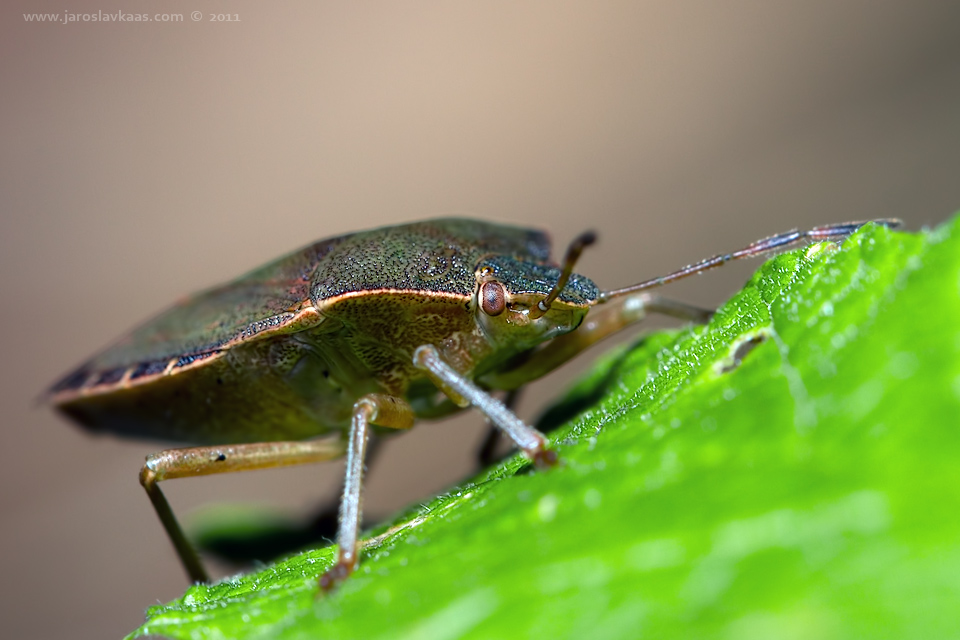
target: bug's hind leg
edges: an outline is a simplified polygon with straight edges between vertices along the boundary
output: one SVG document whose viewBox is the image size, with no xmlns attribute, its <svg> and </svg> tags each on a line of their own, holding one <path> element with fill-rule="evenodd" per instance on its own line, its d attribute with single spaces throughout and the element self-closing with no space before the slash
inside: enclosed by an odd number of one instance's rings
<svg viewBox="0 0 960 640">
<path fill-rule="evenodd" d="M 195 550 L 185 535 L 158 484 L 162 481 L 170 479 L 319 462 L 336 458 L 343 454 L 343 444 L 335 438 L 315 441 L 295 442 L 272 442 L 188 448 L 165 450 L 149 456 L 140 473 L 140 481 L 147 493 L 192 582 L 209 582 L 209 577 Z"/>
<path fill-rule="evenodd" d="M 362 397 L 354 405 L 348 444 L 343 495 L 340 504 L 339 528 L 337 539 L 339 546 L 337 563 L 320 578 L 321 590 L 327 591 L 346 578 L 357 568 L 359 558 L 357 542 L 362 515 L 361 506 L 363 473 L 370 426 L 375 425 L 389 428 L 408 429 L 414 425 L 414 412 L 406 401 L 392 396 L 374 393 Z"/>
</svg>

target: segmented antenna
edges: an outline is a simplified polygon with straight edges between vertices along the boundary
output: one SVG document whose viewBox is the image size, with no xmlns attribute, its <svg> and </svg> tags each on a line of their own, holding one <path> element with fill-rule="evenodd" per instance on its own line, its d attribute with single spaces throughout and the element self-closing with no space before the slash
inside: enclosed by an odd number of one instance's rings
<svg viewBox="0 0 960 640">
<path fill-rule="evenodd" d="M 900 219 L 890 219 L 839 223 L 815 227 L 807 231 L 794 230 L 772 236 L 756 241 L 741 249 L 730 253 L 717 255 L 668 274 L 619 289 L 602 292 L 595 303 L 604 303 L 613 298 L 661 286 L 670 282 L 721 266 L 733 260 L 752 257 L 775 250 L 783 249 L 799 242 L 812 242 L 843 238 L 851 234 L 864 225 L 870 222 L 890 228 L 896 228 L 902 225 Z"/>
</svg>

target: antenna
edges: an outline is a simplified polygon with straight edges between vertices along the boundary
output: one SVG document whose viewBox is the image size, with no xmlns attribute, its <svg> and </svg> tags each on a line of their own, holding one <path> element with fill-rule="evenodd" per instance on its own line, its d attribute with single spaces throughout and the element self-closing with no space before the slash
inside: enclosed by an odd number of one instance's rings
<svg viewBox="0 0 960 640">
<path fill-rule="evenodd" d="M 649 289 L 658 287 L 671 282 L 721 266 L 733 260 L 752 257 L 775 250 L 782 249 L 801 242 L 812 242 L 845 238 L 869 222 L 892 229 L 900 227 L 903 223 L 898 219 L 889 218 L 864 221 L 839 223 L 815 227 L 806 231 L 793 230 L 758 240 L 737 251 L 725 254 L 720 254 L 659 277 L 648 280 L 623 288 L 602 292 L 594 304 L 602 304 L 614 298 Z"/>
<path fill-rule="evenodd" d="M 571 241 L 565 257 L 560 277 L 548 295 L 530 310 L 529 316 L 535 319 L 544 315 L 565 287 L 572 273 L 575 264 L 584 248 L 593 244 L 596 240 L 596 234 L 592 231 L 586 231 Z"/>
</svg>

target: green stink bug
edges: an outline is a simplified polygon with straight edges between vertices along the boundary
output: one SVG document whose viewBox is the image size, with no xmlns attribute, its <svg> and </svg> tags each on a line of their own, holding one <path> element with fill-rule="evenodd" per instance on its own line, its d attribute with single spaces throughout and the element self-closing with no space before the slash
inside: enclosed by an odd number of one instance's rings
<svg viewBox="0 0 960 640">
<path fill-rule="evenodd" d="M 320 580 L 328 589 L 357 569 L 363 462 L 371 430 L 410 429 L 417 418 L 437 418 L 468 406 L 476 407 L 537 466 L 548 467 L 557 462 L 543 435 L 520 420 L 490 392 L 514 390 L 556 368 L 592 344 L 656 312 L 702 323 L 711 312 L 651 294 L 647 290 L 740 258 L 751 257 L 801 242 L 844 238 L 865 223 L 844 223 L 776 235 L 662 276 L 620 289 L 604 291 L 572 270 L 581 250 L 595 240 L 589 232 L 573 241 L 561 266 L 551 263 L 548 237 L 542 232 L 472 220 L 442 219 L 370 230 L 322 240 L 225 284 L 187 299 L 136 330 L 59 381 L 49 391 L 56 408 L 89 429 L 194 443 L 201 446 L 163 451 L 148 457 L 139 476 L 192 581 L 208 582 L 207 573 L 179 525 L 158 484 L 167 479 L 323 461 L 346 454 L 347 461 L 340 517 L 338 562 Z M 897 220 L 879 220 L 880 225 L 898 226 Z"/>
</svg>

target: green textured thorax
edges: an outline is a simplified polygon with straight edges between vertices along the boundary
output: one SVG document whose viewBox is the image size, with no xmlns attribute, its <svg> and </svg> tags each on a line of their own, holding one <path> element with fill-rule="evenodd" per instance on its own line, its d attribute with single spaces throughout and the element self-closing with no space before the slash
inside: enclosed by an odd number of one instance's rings
<svg viewBox="0 0 960 640">
<path fill-rule="evenodd" d="M 462 219 L 440 219 L 356 233 L 342 238 L 332 246 L 317 266 L 311 285 L 311 298 L 318 308 L 327 300 L 346 294 L 388 289 L 472 297 L 475 286 L 475 270 L 479 261 L 486 256 L 506 255 L 542 263 L 549 259 L 549 241 L 544 233 L 520 228 Z"/>
</svg>

